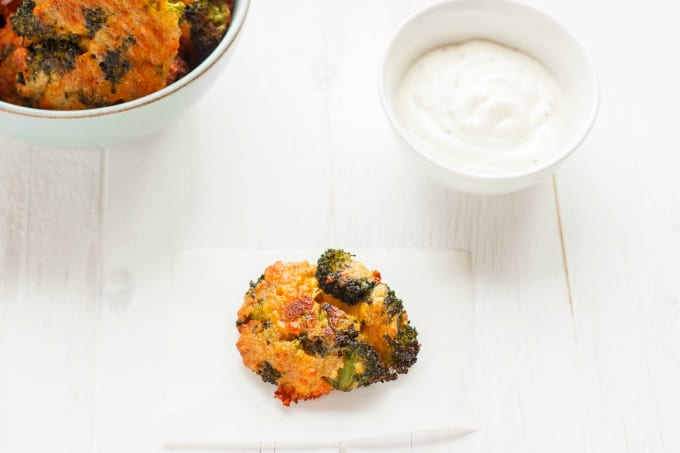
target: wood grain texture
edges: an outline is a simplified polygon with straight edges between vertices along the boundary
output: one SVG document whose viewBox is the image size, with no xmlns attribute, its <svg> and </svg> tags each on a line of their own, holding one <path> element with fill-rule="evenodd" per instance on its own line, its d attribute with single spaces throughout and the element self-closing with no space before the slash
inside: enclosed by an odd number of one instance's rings
<svg viewBox="0 0 680 453">
<path fill-rule="evenodd" d="M 643 5 L 632 2 L 621 3 L 618 13 L 621 20 L 611 22 L 608 32 L 603 35 L 599 18 L 608 10 L 605 5 L 584 5 L 579 9 L 590 12 L 588 18 L 578 17 L 584 39 L 598 65 L 602 88 L 602 106 L 598 123 L 586 147 L 568 163 L 557 179 L 562 211 L 568 262 L 572 283 L 578 358 L 581 370 L 579 380 L 587 429 L 586 445 L 593 451 L 669 452 L 680 450 L 680 433 L 674 426 L 680 416 L 680 391 L 677 384 L 680 373 L 680 252 L 680 187 L 677 176 L 680 160 L 677 150 L 680 134 L 675 122 L 675 107 L 680 101 L 677 81 L 680 76 L 680 65 L 677 58 L 669 58 L 680 36 L 671 19 L 678 10 L 658 0 Z"/>
<path fill-rule="evenodd" d="M 190 157 L 188 223 L 184 244 L 188 247 L 212 247 L 216 246 L 255 248 L 318 247 L 327 242 L 329 177 L 328 160 L 329 149 L 325 86 L 321 83 L 318 64 L 325 49 L 320 38 L 323 32 L 323 4 L 314 0 L 304 0 L 293 5 L 276 2 L 253 2 L 247 28 L 225 75 L 191 114 L 200 146 L 189 147 Z"/>
<path fill-rule="evenodd" d="M 136 144 L 106 151 L 107 172 L 104 176 L 107 188 L 102 208 L 103 241 L 106 260 L 102 275 L 101 315 L 98 321 L 96 409 L 93 424 L 93 452 L 148 452 L 157 450 L 163 399 L 166 333 L 166 308 L 164 291 L 168 288 L 174 245 L 184 214 L 182 171 L 187 168 L 185 151 L 191 147 L 186 135 L 176 126 L 164 134 L 158 134 Z"/>
<path fill-rule="evenodd" d="M 97 150 L 69 153 L 33 148 L 2 140 L 0 146 L 0 257 L 2 275 L 0 307 L 0 451 L 9 453 L 22 452 L 54 451 L 55 445 L 64 450 L 76 453 L 91 451 L 91 426 L 94 407 L 93 394 L 98 282 L 100 265 L 99 217 L 101 155 Z"/>
</svg>

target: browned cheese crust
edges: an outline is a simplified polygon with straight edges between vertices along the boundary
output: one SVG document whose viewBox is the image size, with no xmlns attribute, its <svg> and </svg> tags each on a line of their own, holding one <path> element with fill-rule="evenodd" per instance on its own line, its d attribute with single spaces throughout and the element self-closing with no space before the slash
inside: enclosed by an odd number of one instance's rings
<svg viewBox="0 0 680 453">
<path fill-rule="evenodd" d="M 243 304 L 238 313 L 240 337 L 237 344 L 245 366 L 256 372 L 262 372 L 266 362 L 281 374 L 276 395 L 286 405 L 299 400 L 313 399 L 328 393 L 334 388 L 325 377 L 335 377 L 343 362 L 342 357 L 320 357 L 307 353 L 295 339 L 304 331 L 310 338 L 319 336 L 334 337 L 335 328 L 344 328 L 352 324 L 357 325 L 357 320 L 342 313 L 334 307 L 318 303 L 320 292 L 315 276 L 315 267 L 306 262 L 288 263 L 277 262 L 266 269 L 263 278 L 246 294 Z M 264 324 L 265 317 L 268 321 Z"/>
</svg>

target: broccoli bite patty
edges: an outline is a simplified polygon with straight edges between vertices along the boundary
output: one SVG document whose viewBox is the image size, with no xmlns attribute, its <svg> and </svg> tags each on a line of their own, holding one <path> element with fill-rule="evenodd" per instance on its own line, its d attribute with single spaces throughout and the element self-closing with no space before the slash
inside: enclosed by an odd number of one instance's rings
<svg viewBox="0 0 680 453">
<path fill-rule="evenodd" d="M 380 273 L 371 271 L 371 289 L 358 301 L 355 292 L 347 293 L 336 291 L 331 296 L 320 287 L 318 267 L 307 262 L 289 263 L 276 262 L 267 268 L 262 276 L 250 285 L 238 314 L 237 327 L 240 333 L 237 345 L 245 365 L 267 382 L 278 386 L 275 395 L 287 407 L 292 402 L 317 398 L 334 390 L 348 391 L 375 383 L 389 381 L 406 372 L 416 361 L 420 345 L 417 340 L 417 332 L 410 324 L 402 303 L 386 285 L 380 282 Z M 329 250 L 320 258 L 320 262 L 331 255 L 342 258 L 349 269 L 365 268 L 349 254 L 338 250 Z M 351 299 L 351 305 L 343 299 Z"/>
</svg>

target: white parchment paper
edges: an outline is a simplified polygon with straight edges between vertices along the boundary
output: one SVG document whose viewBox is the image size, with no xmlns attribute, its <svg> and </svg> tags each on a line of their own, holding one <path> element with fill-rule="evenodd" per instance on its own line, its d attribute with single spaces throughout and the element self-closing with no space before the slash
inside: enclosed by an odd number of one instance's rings
<svg viewBox="0 0 680 453">
<path fill-rule="evenodd" d="M 238 337 L 235 320 L 249 281 L 257 279 L 266 266 L 276 261 L 315 260 L 321 251 L 261 251 L 224 249 L 186 252 L 177 256 L 174 268 L 175 287 L 170 309 L 169 362 L 163 432 L 165 446 L 172 449 L 193 448 L 241 448 L 261 442 L 274 442 L 281 446 L 335 446 L 344 441 L 388 436 L 412 432 L 446 430 L 465 431 L 477 428 L 477 405 L 473 292 L 469 253 L 449 250 L 352 250 L 370 269 L 380 269 L 384 281 L 402 298 L 412 324 L 416 326 L 422 346 L 417 363 L 396 381 L 358 389 L 348 393 L 334 392 L 317 400 L 301 402 L 286 409 L 273 395 L 275 388 L 244 367 L 235 345 Z"/>
</svg>

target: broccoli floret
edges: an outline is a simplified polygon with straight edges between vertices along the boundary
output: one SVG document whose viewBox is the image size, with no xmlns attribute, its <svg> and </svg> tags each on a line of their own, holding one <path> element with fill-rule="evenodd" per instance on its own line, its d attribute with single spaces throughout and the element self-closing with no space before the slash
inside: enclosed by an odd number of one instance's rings
<svg viewBox="0 0 680 453">
<path fill-rule="evenodd" d="M 260 366 L 257 373 L 261 377 L 263 381 L 267 383 L 276 384 L 281 377 L 281 373 L 277 370 L 268 362 L 264 361 Z"/>
<path fill-rule="evenodd" d="M 392 337 L 385 334 L 385 340 L 389 346 L 384 358 L 388 368 L 388 372 L 396 378 L 396 374 L 405 374 L 411 366 L 416 363 L 420 345 L 417 338 L 418 333 L 408 320 L 402 300 L 396 296 L 395 292 L 386 285 L 386 294 L 383 300 L 386 314 L 385 322 L 391 324 L 396 318 L 397 334 Z"/>
<path fill-rule="evenodd" d="M 34 0 L 24 0 L 10 19 L 12 28 L 16 34 L 31 41 L 30 52 L 27 62 L 30 70 L 26 76 L 30 79 L 34 79 L 38 74 L 43 73 L 49 76 L 54 72 L 62 74 L 74 69 L 76 58 L 83 53 L 79 45 L 80 37 L 72 34 L 59 34 L 54 27 L 45 25 L 38 20 L 33 12 L 36 5 Z"/>
<path fill-rule="evenodd" d="M 115 87 L 125 74 L 130 70 L 131 66 L 129 60 L 125 57 L 120 49 L 110 49 L 105 53 L 103 58 L 99 65 L 104 74 L 104 78 L 108 81 Z"/>
<path fill-rule="evenodd" d="M 402 374 L 407 373 L 409 368 L 416 363 L 418 354 L 420 349 L 420 345 L 417 338 L 417 332 L 415 328 L 409 324 L 411 323 L 407 321 L 399 328 L 397 335 L 393 338 L 385 337 L 391 349 L 390 354 L 390 359 L 388 365 L 388 373 L 394 375 L 395 379 L 397 374 Z"/>
<path fill-rule="evenodd" d="M 86 26 L 88 33 L 89 38 L 93 38 L 98 31 L 105 25 L 108 19 L 109 15 L 101 8 L 83 8 L 82 11 L 84 15 L 86 22 Z"/>
<path fill-rule="evenodd" d="M 81 37 L 75 34 L 59 32 L 54 26 L 44 24 L 35 16 L 34 11 L 36 5 L 35 0 L 24 0 L 10 19 L 13 29 L 18 36 L 24 37 L 36 42 L 55 40 L 66 40 L 74 42 L 80 41 Z M 102 8 L 83 8 L 82 12 L 85 18 L 85 24 L 88 31 L 89 38 L 93 38 L 96 33 L 104 26 L 109 16 Z"/>
<path fill-rule="evenodd" d="M 346 342 L 340 341 L 341 348 L 340 349 L 344 359 L 344 363 L 338 372 L 337 379 L 328 381 L 338 390 L 345 391 L 349 391 L 362 386 L 367 386 L 376 382 L 385 380 L 386 371 L 380 360 L 378 353 L 369 345 L 363 342 L 352 340 L 347 340 Z"/>
<path fill-rule="evenodd" d="M 219 43 L 223 37 L 230 21 L 230 10 L 227 4 L 224 0 L 196 0 L 184 8 L 183 19 L 189 24 L 190 30 L 190 40 L 196 54 L 195 57 L 199 62 L 206 58 Z"/>
<path fill-rule="evenodd" d="M 353 325 L 345 330 L 340 332 L 336 332 L 336 336 L 335 341 L 336 346 L 343 347 L 358 339 L 359 333 Z"/>
<path fill-rule="evenodd" d="M 361 264 L 353 259 L 353 255 L 340 249 L 328 249 L 317 261 L 316 277 L 320 288 L 328 294 L 350 305 L 355 305 L 367 296 L 379 281 L 378 274 L 370 271 Z"/>
<path fill-rule="evenodd" d="M 387 312 L 390 318 L 400 315 L 404 312 L 404 308 L 402 300 L 396 296 L 395 292 L 388 287 L 387 294 L 384 299 L 384 304 Z"/>
<path fill-rule="evenodd" d="M 33 12 L 36 5 L 35 0 L 24 0 L 10 19 L 12 28 L 17 35 L 27 39 L 30 43 L 27 64 L 29 68 L 28 74 L 22 74 L 22 78 L 33 80 L 41 73 L 51 76 L 53 74 L 61 75 L 74 69 L 76 58 L 84 53 L 81 45 L 83 37 L 72 33 L 66 33 L 60 32 L 53 26 L 40 22 Z M 86 25 L 91 38 L 103 26 L 106 20 L 106 14 L 100 8 L 90 9 L 84 8 L 83 12 L 86 19 Z"/>
<path fill-rule="evenodd" d="M 12 28 L 18 36 L 34 39 L 53 39 L 57 38 L 55 30 L 42 24 L 35 16 L 33 12 L 36 5 L 34 0 L 24 0 L 17 9 L 13 16 L 9 17 Z"/>
<path fill-rule="evenodd" d="M 67 41 L 75 43 L 80 41 L 81 37 L 75 34 L 60 32 L 53 26 L 44 24 L 34 15 L 34 11 L 36 4 L 34 0 L 24 0 L 14 13 L 9 19 L 13 30 L 18 36 L 30 39 L 33 43 L 51 41 Z"/>
<path fill-rule="evenodd" d="M 325 357 L 328 352 L 329 347 L 326 343 L 322 337 L 318 337 L 310 338 L 305 331 L 298 338 L 300 346 L 306 354 L 322 357 Z"/>
<path fill-rule="evenodd" d="M 252 289 L 254 289 L 259 283 L 265 279 L 265 278 L 264 274 L 261 274 L 258 278 L 257 280 L 253 281 L 251 280 L 249 283 L 249 287 Z"/>
<path fill-rule="evenodd" d="M 27 77 L 30 79 L 36 78 L 38 74 L 43 73 L 49 76 L 53 73 L 60 74 L 66 73 L 74 69 L 76 58 L 83 53 L 78 44 L 67 39 L 50 39 L 33 45 L 32 50 L 27 60 L 29 71 Z"/>
<path fill-rule="evenodd" d="M 128 48 L 136 43 L 136 39 L 133 35 L 129 35 L 121 41 L 119 47 L 108 49 L 99 63 L 99 65 L 104 75 L 104 78 L 111 83 L 113 92 L 116 92 L 116 86 L 119 82 L 131 69 L 131 64 L 126 54 Z"/>
<path fill-rule="evenodd" d="M 262 274 L 256 281 L 252 281 L 252 279 L 249 283 L 249 287 L 246 293 L 246 295 L 251 296 L 249 297 L 254 297 L 255 293 L 255 289 L 258 284 L 262 281 L 264 280 L 264 274 Z"/>
</svg>

